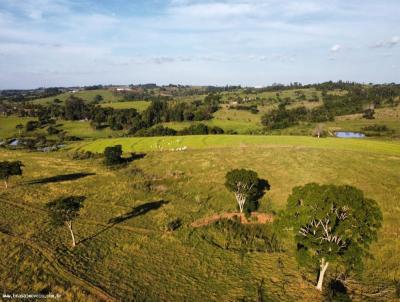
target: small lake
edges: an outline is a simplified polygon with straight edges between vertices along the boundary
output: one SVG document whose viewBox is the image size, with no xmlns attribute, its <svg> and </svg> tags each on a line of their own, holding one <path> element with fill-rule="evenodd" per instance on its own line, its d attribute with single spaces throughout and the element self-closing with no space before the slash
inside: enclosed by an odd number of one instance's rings
<svg viewBox="0 0 400 302">
<path fill-rule="evenodd" d="M 357 132 L 339 131 L 337 132 L 335 132 L 335 136 L 339 138 L 365 138 L 365 134 Z"/>
</svg>

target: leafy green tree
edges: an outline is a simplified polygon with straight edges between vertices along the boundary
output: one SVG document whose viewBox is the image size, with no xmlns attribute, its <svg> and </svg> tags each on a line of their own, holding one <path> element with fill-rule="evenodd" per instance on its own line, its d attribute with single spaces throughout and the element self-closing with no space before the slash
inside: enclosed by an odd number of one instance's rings
<svg viewBox="0 0 400 302">
<path fill-rule="evenodd" d="M 6 190 L 8 187 L 8 179 L 12 176 L 18 176 L 22 175 L 23 171 L 22 170 L 23 165 L 21 161 L 4 161 L 0 162 L 0 177 L 4 182 Z"/>
<path fill-rule="evenodd" d="M 26 127 L 26 131 L 32 131 L 36 129 L 39 125 L 39 122 L 37 121 L 28 121 L 26 124 L 25 129 Z"/>
<path fill-rule="evenodd" d="M 83 196 L 69 196 L 71 197 L 61 198 L 48 203 L 47 208 L 51 211 L 49 212 L 53 223 L 57 226 L 65 225 L 68 229 L 71 235 L 72 241 L 72 247 L 75 247 L 76 245 L 75 237 L 72 226 L 72 223 L 79 215 L 80 210 L 83 206 L 83 202 L 86 198 Z"/>
<path fill-rule="evenodd" d="M 288 199 L 284 223 L 294 231 L 297 248 L 298 261 L 302 265 L 310 265 L 315 268 L 319 268 L 319 276 L 316 288 L 321 291 L 325 274 L 330 264 L 335 265 L 339 269 L 347 271 L 362 269 L 362 258 L 369 255 L 368 250 L 371 243 L 377 239 L 378 230 L 381 226 L 382 216 L 380 209 L 375 201 L 364 197 L 363 192 L 356 188 L 348 186 L 322 185 L 311 183 L 301 187 L 295 187 Z"/>
<path fill-rule="evenodd" d="M 239 207 L 240 212 L 242 213 L 246 202 L 260 195 L 260 180 L 257 173 L 251 170 L 241 169 L 236 169 L 229 171 L 226 175 L 226 180 L 225 185 L 228 190 L 234 193 L 236 199 Z"/>
<path fill-rule="evenodd" d="M 111 166 L 120 164 L 122 161 L 122 146 L 120 145 L 116 145 L 114 146 L 106 147 L 104 152 L 105 160 L 106 161 L 104 161 L 107 166 Z"/>
<path fill-rule="evenodd" d="M 93 102 L 96 104 L 101 103 L 99 102 L 103 101 L 103 97 L 100 95 L 95 95 L 93 99 Z"/>
</svg>

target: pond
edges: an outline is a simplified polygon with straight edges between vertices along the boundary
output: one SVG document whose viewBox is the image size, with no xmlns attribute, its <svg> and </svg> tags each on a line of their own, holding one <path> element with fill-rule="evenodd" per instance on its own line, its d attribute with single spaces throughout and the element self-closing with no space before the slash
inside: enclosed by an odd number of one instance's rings
<svg viewBox="0 0 400 302">
<path fill-rule="evenodd" d="M 365 136 L 365 134 L 357 132 L 341 131 L 337 132 L 335 132 L 335 136 L 339 138 L 364 138 Z"/>
</svg>

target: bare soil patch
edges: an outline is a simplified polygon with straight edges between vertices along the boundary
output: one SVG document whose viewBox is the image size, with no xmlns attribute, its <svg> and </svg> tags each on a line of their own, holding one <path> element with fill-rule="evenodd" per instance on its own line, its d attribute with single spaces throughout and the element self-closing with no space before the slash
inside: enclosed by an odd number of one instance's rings
<svg viewBox="0 0 400 302">
<path fill-rule="evenodd" d="M 246 218 L 245 213 L 234 212 L 232 213 L 227 213 L 217 214 L 204 218 L 199 219 L 191 223 L 191 226 L 196 228 L 206 226 L 215 222 L 222 219 L 238 219 L 243 224 L 261 224 L 272 223 L 275 217 L 271 214 L 256 212 L 252 212 L 249 218 Z"/>
</svg>

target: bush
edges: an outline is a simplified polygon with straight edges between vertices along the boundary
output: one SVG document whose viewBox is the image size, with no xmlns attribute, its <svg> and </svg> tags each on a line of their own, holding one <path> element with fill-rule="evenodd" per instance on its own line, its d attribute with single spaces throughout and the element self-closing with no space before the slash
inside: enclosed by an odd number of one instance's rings
<svg viewBox="0 0 400 302">
<path fill-rule="evenodd" d="M 282 250 L 280 242 L 270 226 L 258 224 L 241 224 L 239 220 L 222 219 L 211 225 L 211 228 L 215 230 L 219 233 L 216 237 L 210 239 L 215 244 L 225 249 L 243 252 L 243 251 L 252 252 L 256 251 L 259 252 L 269 252 L 267 253 L 279 252 Z M 221 239 L 222 234 L 222 242 L 218 243 Z"/>
<path fill-rule="evenodd" d="M 178 219 L 173 220 L 168 223 L 166 227 L 167 231 L 171 231 L 171 232 L 176 230 L 182 226 L 182 220 L 180 218 L 176 218 Z"/>
<path fill-rule="evenodd" d="M 110 166 L 118 165 L 122 163 L 122 147 L 121 145 L 118 145 L 114 146 L 106 147 L 104 153 L 105 159 L 104 161 L 105 165 Z"/>
<path fill-rule="evenodd" d="M 365 110 L 363 114 L 363 118 L 368 119 L 374 119 L 374 117 L 375 111 L 372 109 L 368 109 L 366 110 Z"/>
<path fill-rule="evenodd" d="M 180 131 L 180 134 L 185 135 L 201 135 L 208 134 L 208 126 L 202 123 L 197 123 L 199 124 L 192 125 Z"/>
<path fill-rule="evenodd" d="M 39 122 L 35 121 L 29 121 L 27 122 L 25 127 L 26 131 L 33 131 L 38 128 L 39 124 Z"/>
<path fill-rule="evenodd" d="M 376 124 L 372 125 L 366 126 L 362 128 L 363 131 L 367 131 L 382 132 L 389 131 L 390 129 L 385 125 L 381 125 Z"/>
<path fill-rule="evenodd" d="M 223 134 L 224 132 L 224 130 L 222 128 L 216 126 L 209 128 L 209 129 L 208 133 L 211 134 Z"/>
<path fill-rule="evenodd" d="M 141 129 L 134 134 L 136 136 L 144 137 L 157 136 L 175 136 L 177 133 L 177 131 L 171 128 L 165 127 L 161 125 L 159 125 L 152 128 L 145 129 Z"/>
<path fill-rule="evenodd" d="M 221 128 L 216 126 L 212 127 L 208 127 L 208 126 L 202 123 L 198 123 L 185 128 L 178 133 L 181 135 L 198 135 L 217 134 L 223 134 L 224 130 Z"/>
<path fill-rule="evenodd" d="M 51 126 L 47 128 L 47 131 L 49 135 L 52 135 L 60 133 L 60 132 L 61 131 L 56 128 L 52 126 Z"/>
</svg>

